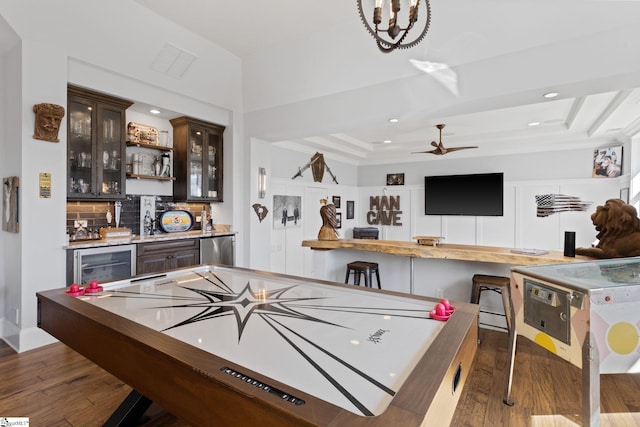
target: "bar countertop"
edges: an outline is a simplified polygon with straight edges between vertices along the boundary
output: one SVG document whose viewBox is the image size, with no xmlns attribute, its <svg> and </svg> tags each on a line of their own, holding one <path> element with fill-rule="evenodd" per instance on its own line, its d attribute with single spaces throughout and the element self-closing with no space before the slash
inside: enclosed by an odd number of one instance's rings
<svg viewBox="0 0 640 427">
<path fill-rule="evenodd" d="M 415 258 L 430 258 L 510 264 L 516 266 L 568 263 L 579 261 L 591 260 L 591 258 L 583 256 L 570 257 L 564 256 L 563 252 L 557 251 L 545 251 L 541 254 L 517 253 L 513 251 L 527 252 L 527 250 L 512 248 L 453 244 L 421 245 L 413 241 L 378 240 L 370 239 L 340 239 L 338 240 L 303 240 L 302 246 L 317 250 L 346 249 L 376 252 Z"/>
<path fill-rule="evenodd" d="M 71 241 L 62 249 L 80 249 L 129 244 L 138 244 L 172 240 L 218 237 L 237 234 L 237 232 L 216 230 L 209 232 L 203 232 L 199 230 L 191 230 L 193 231 L 170 233 L 156 233 L 155 235 L 135 236 L 124 238 L 109 238 L 90 240 L 85 240 Z"/>
</svg>

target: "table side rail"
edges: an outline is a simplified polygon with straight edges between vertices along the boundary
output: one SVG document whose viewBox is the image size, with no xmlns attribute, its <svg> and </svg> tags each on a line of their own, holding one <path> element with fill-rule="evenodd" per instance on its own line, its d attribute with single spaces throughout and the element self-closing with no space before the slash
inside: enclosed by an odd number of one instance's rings
<svg viewBox="0 0 640 427">
<path fill-rule="evenodd" d="M 170 337 L 67 296 L 62 290 L 60 294 L 38 293 L 38 326 L 65 344 L 180 418 L 194 425 L 230 425 L 299 426 L 328 425 L 342 409 L 260 374 L 181 342 Z M 273 386 L 290 391 L 308 403 L 299 407 L 260 390 L 220 371 L 222 366 L 228 366 Z"/>
</svg>

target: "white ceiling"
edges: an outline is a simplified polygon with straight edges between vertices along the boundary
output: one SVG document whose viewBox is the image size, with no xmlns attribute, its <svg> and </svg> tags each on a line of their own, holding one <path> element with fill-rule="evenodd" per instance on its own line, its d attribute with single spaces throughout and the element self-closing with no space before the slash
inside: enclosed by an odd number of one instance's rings
<svg viewBox="0 0 640 427">
<path fill-rule="evenodd" d="M 430 142 L 438 139 L 437 123 L 444 123 L 443 140 L 447 147 L 474 145 L 480 148 L 452 153 L 447 158 L 489 155 L 574 147 L 626 140 L 640 132 L 640 90 L 624 87 L 609 92 L 594 87 L 592 92 L 564 92 L 558 84 L 559 97 L 552 100 L 543 99 L 541 92 L 535 101 L 506 108 L 490 109 L 479 107 L 466 113 L 424 118 L 407 111 L 398 124 L 382 123 L 377 127 L 356 128 L 346 127 L 343 132 L 281 139 L 273 142 L 282 146 L 311 153 L 319 151 L 330 157 L 357 164 L 368 164 L 437 159 L 442 157 L 411 152 L 430 149 Z M 432 24 L 426 41 L 419 45 L 420 52 L 436 52 L 452 66 L 449 70 L 427 73 L 456 97 L 460 89 L 450 78 L 460 65 L 525 53 L 531 49 L 635 24 L 640 13 L 640 2 L 576 0 L 431 0 Z M 349 21 L 365 32 L 358 16 L 355 0 L 280 0 L 247 2 L 215 0 L 135 0 L 156 13 L 194 32 L 242 58 L 318 31 L 330 31 L 333 26 Z M 539 122 L 539 126 L 528 126 L 532 122 Z M 402 105 L 402 98 L 394 103 Z M 391 52 L 389 60 L 395 60 Z"/>
</svg>

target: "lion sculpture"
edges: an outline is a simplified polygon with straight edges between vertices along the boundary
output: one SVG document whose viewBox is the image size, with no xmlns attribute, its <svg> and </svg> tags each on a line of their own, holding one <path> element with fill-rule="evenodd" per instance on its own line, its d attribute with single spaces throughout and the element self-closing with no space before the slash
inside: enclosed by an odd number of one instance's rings
<svg viewBox="0 0 640 427">
<path fill-rule="evenodd" d="M 620 199 L 610 199 L 602 206 L 597 206 L 596 210 L 591 216 L 592 221 L 598 234 L 596 235 L 598 242 L 596 246 L 589 248 L 576 248 L 576 254 L 597 258 L 617 258 L 635 256 L 640 256 L 640 222 L 635 207 L 626 203 Z"/>
</svg>

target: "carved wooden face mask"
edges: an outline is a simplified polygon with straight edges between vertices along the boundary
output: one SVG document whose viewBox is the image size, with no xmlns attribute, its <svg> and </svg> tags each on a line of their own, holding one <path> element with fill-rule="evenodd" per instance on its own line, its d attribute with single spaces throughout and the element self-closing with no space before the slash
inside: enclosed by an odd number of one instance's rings
<svg viewBox="0 0 640 427">
<path fill-rule="evenodd" d="M 58 133 L 61 121 L 64 116 L 65 112 L 63 107 L 55 104 L 43 103 L 34 105 L 33 110 L 36 114 L 34 138 L 37 139 L 53 142 L 59 142 Z"/>
</svg>

